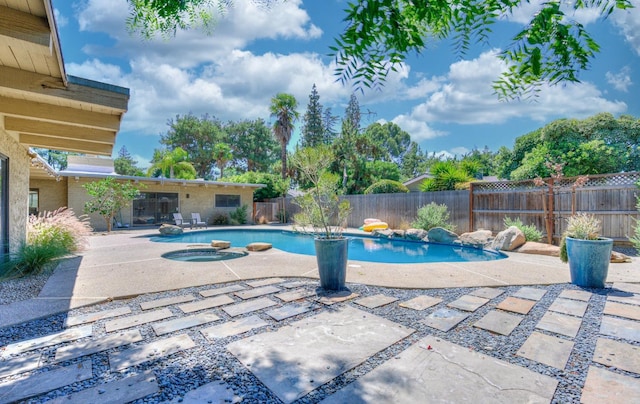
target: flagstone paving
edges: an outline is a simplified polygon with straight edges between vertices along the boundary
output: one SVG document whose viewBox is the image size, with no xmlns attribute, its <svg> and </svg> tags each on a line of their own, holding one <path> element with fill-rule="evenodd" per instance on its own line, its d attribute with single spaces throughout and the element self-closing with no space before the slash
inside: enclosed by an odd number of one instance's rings
<svg viewBox="0 0 640 404">
<path fill-rule="evenodd" d="M 564 369 L 573 348 L 573 342 L 538 332 L 533 332 L 518 351 L 517 355 L 560 369 Z"/>
<path fill-rule="evenodd" d="M 172 395 L 154 369 L 155 363 L 166 367 L 199 353 L 210 344 L 223 344 L 228 360 L 236 361 L 273 394 L 262 401 L 291 403 L 303 397 L 306 402 L 341 403 L 483 402 L 502 403 L 527 402 L 568 402 L 555 396 L 564 377 L 571 377 L 571 383 L 582 383 L 580 402 L 640 403 L 640 286 L 632 284 L 616 284 L 600 297 L 600 321 L 586 337 L 583 317 L 598 295 L 586 290 L 570 287 L 540 302 L 550 291 L 543 287 L 481 288 L 462 289 L 455 297 L 442 297 L 436 289 L 406 299 L 400 289 L 367 293 L 368 288 L 321 295 L 314 282 L 269 278 L 218 286 L 206 286 L 180 294 L 143 296 L 138 299 L 113 302 L 106 309 L 99 305 L 61 320 L 63 330 L 7 343 L 0 340 L 0 403 L 17 401 L 67 403 L 116 403 L 134 401 L 178 403 L 241 402 L 246 393 L 221 379 L 195 386 L 182 396 Z M 500 358 L 493 357 L 492 346 L 478 353 L 455 339 L 457 333 L 471 331 L 481 338 L 506 338 L 526 332 L 520 343 Z M 577 344 L 592 343 L 593 353 L 581 379 L 576 379 L 571 365 Z M 384 317 L 389 309 L 420 316 L 421 320 L 406 325 Z M 373 357 L 382 364 L 374 366 L 368 362 Z"/>
</svg>

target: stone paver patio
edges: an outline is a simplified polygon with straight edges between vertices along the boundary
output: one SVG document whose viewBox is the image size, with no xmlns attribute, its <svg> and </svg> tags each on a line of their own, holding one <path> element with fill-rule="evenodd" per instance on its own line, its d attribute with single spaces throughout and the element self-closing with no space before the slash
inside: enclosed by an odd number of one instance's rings
<svg viewBox="0 0 640 404">
<path fill-rule="evenodd" d="M 210 343 L 223 343 L 228 353 L 265 385 L 279 401 L 289 403 L 306 396 L 313 400 L 315 390 L 323 388 L 332 391 L 322 402 L 404 403 L 425 402 L 552 402 L 560 380 L 540 371 L 536 363 L 556 370 L 552 373 L 561 376 L 571 360 L 587 308 L 594 303 L 594 293 L 606 293 L 600 307 L 603 319 L 592 342 L 593 352 L 582 390 L 581 402 L 640 402 L 640 285 L 640 271 L 638 259 L 613 276 L 613 287 L 602 291 L 589 291 L 571 287 L 552 297 L 552 303 L 540 308 L 538 302 L 549 291 L 535 274 L 530 282 L 514 283 L 485 281 L 469 287 L 466 280 L 449 279 L 449 288 L 463 288 L 456 299 L 443 299 L 425 285 L 423 295 L 403 300 L 399 289 L 387 288 L 383 293 L 366 293 L 366 288 L 351 294 L 328 296 L 316 293 L 317 281 L 294 279 L 312 275 L 304 258 L 287 274 L 279 270 L 270 270 L 263 260 L 281 252 L 251 253 L 249 263 L 262 262 L 264 278 L 230 279 L 223 272 L 217 281 L 192 281 L 200 289 L 168 296 L 142 285 L 141 298 L 91 306 L 87 313 L 67 315 L 61 331 L 17 341 L 0 341 L 0 403 L 36 399 L 60 388 L 69 392 L 52 402 L 127 402 L 146 397 L 150 402 L 164 390 L 153 371 L 135 372 L 139 366 L 191 354 Z M 80 268 L 65 269 L 44 288 L 42 297 L 91 302 L 99 300 L 98 286 L 85 284 L 91 276 L 78 273 L 91 268 L 101 272 L 98 260 L 105 245 L 88 252 Z M 490 349 L 480 353 L 448 340 L 448 336 L 463 330 L 508 337 L 533 320 L 523 345 L 511 347 L 513 356 L 532 363 L 531 368 L 516 361 L 494 358 Z M 183 397 L 175 397 L 172 402 L 230 402 L 242 400 L 242 392 L 233 392 L 220 380 L 195 387 Z M 0 308 L 0 319 L 8 325 L 10 315 L 15 324 L 48 313 L 33 303 Z M 422 320 L 414 324 L 404 324 L 384 318 L 388 311 L 419 313 Z M 334 381 L 355 369 L 362 369 L 350 384 L 332 389 Z M 97 356 L 106 358 L 108 368 L 95 367 Z M 232 268 L 236 276 L 246 276 L 252 269 Z M 366 362 L 373 356 L 383 363 L 371 369 Z M 512 278 L 517 274 L 488 275 L 492 280 Z M 68 271 L 75 273 L 76 284 L 67 285 Z M 281 327 L 278 323 L 293 316 L 295 321 Z M 178 290 L 186 286 L 183 279 L 174 282 Z M 530 257 L 516 257 L 519 263 L 530 261 Z M 542 260 L 541 267 L 550 266 L 552 261 Z M 193 275 L 195 280 L 202 273 L 197 267 Z M 370 269 L 359 266 L 359 272 L 368 273 Z M 18 317 L 20 307 L 29 309 Z M 109 245 L 117 240 L 100 240 Z M 107 282 L 102 292 L 112 289 Z M 555 271 L 564 268 L 558 261 Z"/>
</svg>

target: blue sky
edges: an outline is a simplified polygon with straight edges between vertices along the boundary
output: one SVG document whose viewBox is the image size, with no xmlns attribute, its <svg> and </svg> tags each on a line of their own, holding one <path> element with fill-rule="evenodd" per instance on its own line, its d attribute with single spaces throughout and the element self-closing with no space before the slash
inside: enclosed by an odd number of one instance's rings
<svg viewBox="0 0 640 404">
<path fill-rule="evenodd" d="M 341 117 L 353 89 L 335 81 L 333 60 L 327 55 L 335 37 L 343 30 L 345 0 L 289 0 L 265 10 L 249 0 L 235 0 L 235 8 L 219 20 L 215 31 L 210 36 L 198 31 L 180 32 L 173 38 L 147 41 L 128 33 L 125 26 L 128 10 L 126 0 L 53 0 L 67 73 L 130 88 L 129 111 L 125 114 L 114 152 L 125 146 L 144 168 L 155 149 L 159 147 L 159 135 L 167 132 L 167 120 L 189 113 L 214 116 L 223 121 L 262 118 L 271 123 L 268 110 L 271 97 L 280 92 L 293 93 L 300 105 L 300 114 L 304 115 L 312 85 L 316 84 L 322 105 Z M 533 0 L 496 25 L 489 44 L 474 48 L 461 60 L 448 42 L 435 42 L 421 55 L 411 56 L 397 74 L 391 75 L 382 91 L 366 91 L 358 96 L 365 125 L 377 121 L 392 121 L 408 132 L 424 151 L 447 155 L 462 154 L 475 147 L 496 150 L 501 146 L 512 148 L 514 139 L 559 118 L 584 118 L 600 112 L 640 116 L 640 0 L 631 0 L 637 8 L 627 12 L 618 12 L 605 21 L 596 20 L 597 13 L 589 11 L 573 16 L 587 27 L 602 47 L 590 70 L 580 75 L 581 83 L 542 88 L 536 102 L 500 102 L 492 92 L 491 83 L 504 68 L 495 56 L 526 19 L 535 12 L 540 1 Z"/>
</svg>

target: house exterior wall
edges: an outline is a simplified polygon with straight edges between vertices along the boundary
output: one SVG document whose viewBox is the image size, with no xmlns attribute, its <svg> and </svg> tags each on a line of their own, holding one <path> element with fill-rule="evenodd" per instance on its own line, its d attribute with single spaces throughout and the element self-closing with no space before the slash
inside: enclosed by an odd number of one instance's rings
<svg viewBox="0 0 640 404">
<path fill-rule="evenodd" d="M 62 207 L 68 207 L 67 196 L 67 178 L 62 178 L 57 182 L 54 178 L 48 179 L 35 179 L 31 178 L 29 182 L 29 189 L 38 189 L 39 198 L 38 205 L 39 212 L 49 211 L 50 212 Z M 83 212 L 74 209 L 74 213 L 78 216 L 82 215 Z"/>
<path fill-rule="evenodd" d="M 26 238 L 26 227 L 28 215 L 29 172 L 30 166 L 30 158 L 25 148 L 11 135 L 5 131 L 0 122 L 0 153 L 9 158 L 9 181 L 8 185 L 9 191 L 8 207 L 9 245 L 9 253 L 15 253 Z"/>
<path fill-rule="evenodd" d="M 191 218 L 191 213 L 200 213 L 201 218 L 211 225 L 214 215 L 221 213 L 227 214 L 237 208 L 218 208 L 214 207 L 216 194 L 227 194 L 240 195 L 241 205 L 248 205 L 247 223 L 251 223 L 253 216 L 253 188 L 237 186 L 217 186 L 209 184 L 205 187 L 204 185 L 185 185 L 168 183 L 160 184 L 155 181 L 149 182 L 141 180 L 140 192 L 152 192 L 177 193 L 179 204 L 178 210 L 187 221 Z M 75 177 L 68 177 L 68 207 L 78 214 L 83 213 L 84 209 L 84 204 L 88 197 L 83 185 L 88 182 L 100 180 L 95 178 L 79 177 L 76 181 Z M 108 228 L 105 220 L 96 213 L 89 215 L 91 226 L 97 231 L 104 231 Z M 128 207 L 122 209 L 117 220 L 131 225 L 133 217 L 133 207 L 131 203 Z"/>
</svg>

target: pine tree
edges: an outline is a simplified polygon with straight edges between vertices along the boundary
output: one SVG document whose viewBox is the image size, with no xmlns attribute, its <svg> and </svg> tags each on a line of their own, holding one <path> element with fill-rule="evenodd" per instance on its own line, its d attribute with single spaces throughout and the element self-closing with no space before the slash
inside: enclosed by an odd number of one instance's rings
<svg viewBox="0 0 640 404">
<path fill-rule="evenodd" d="M 330 107 L 326 107 L 323 112 L 322 122 L 323 128 L 323 142 L 328 145 L 332 145 L 338 134 L 334 127 L 338 121 L 339 117 L 332 114 Z"/>
<path fill-rule="evenodd" d="M 359 103 L 355 95 L 352 92 L 349 102 L 345 111 L 345 116 L 344 120 L 348 122 L 352 130 L 355 130 L 356 133 L 360 133 L 361 128 L 360 127 L 361 117 L 361 113 Z"/>
<path fill-rule="evenodd" d="M 319 101 L 319 95 L 315 84 L 313 84 L 312 90 L 309 96 L 309 101 L 306 112 L 303 119 L 302 135 L 301 142 L 302 147 L 314 147 L 324 143 L 324 130 L 322 116 L 322 106 Z"/>
<path fill-rule="evenodd" d="M 137 166 L 137 162 L 131 155 L 128 151 L 125 146 L 122 146 L 118 153 L 118 157 L 114 161 L 114 169 L 117 174 L 129 176 L 144 176 L 144 172 Z"/>
</svg>

